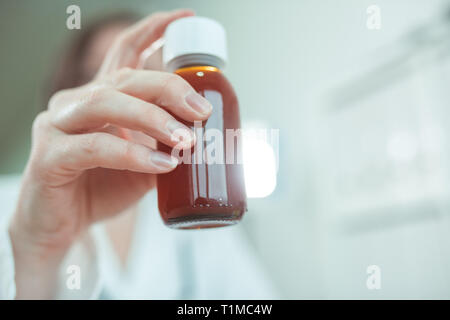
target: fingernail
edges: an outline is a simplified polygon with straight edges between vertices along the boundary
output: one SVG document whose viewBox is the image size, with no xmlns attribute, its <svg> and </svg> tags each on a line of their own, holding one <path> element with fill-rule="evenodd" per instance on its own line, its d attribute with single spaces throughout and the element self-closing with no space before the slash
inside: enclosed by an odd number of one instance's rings
<svg viewBox="0 0 450 320">
<path fill-rule="evenodd" d="M 188 105 L 194 109 L 195 111 L 200 113 L 206 115 L 210 113 L 212 109 L 212 105 L 203 97 L 194 91 L 193 91 L 187 95 L 185 99 Z"/>
<path fill-rule="evenodd" d="M 181 123 L 177 121 L 172 119 L 167 122 L 166 126 L 170 133 L 170 137 L 173 142 L 181 143 L 186 146 L 189 147 L 191 146 L 195 138 L 194 133 L 187 127 Z"/>
<path fill-rule="evenodd" d="M 150 160 L 155 166 L 160 168 L 161 169 L 170 169 L 176 167 L 178 163 L 177 159 L 163 152 L 153 152 L 150 158 Z"/>
</svg>

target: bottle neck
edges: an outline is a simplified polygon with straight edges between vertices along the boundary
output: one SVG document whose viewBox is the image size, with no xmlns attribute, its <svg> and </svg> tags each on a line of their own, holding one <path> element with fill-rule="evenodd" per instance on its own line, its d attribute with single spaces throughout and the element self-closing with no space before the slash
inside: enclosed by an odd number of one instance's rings
<svg viewBox="0 0 450 320">
<path fill-rule="evenodd" d="M 174 73 L 179 74 L 186 72 L 196 72 L 198 77 L 199 76 L 201 77 L 203 76 L 207 73 L 215 72 L 217 73 L 221 73 L 221 70 L 215 67 L 211 66 L 188 66 L 186 67 L 182 67 L 174 71 Z"/>
<path fill-rule="evenodd" d="M 189 67 L 194 66 L 210 66 L 219 69 L 223 68 L 225 64 L 223 60 L 216 56 L 205 54 L 190 54 L 186 55 L 183 55 L 175 58 L 170 61 L 169 62 L 166 67 L 167 71 L 173 72 L 181 68 Z"/>
</svg>

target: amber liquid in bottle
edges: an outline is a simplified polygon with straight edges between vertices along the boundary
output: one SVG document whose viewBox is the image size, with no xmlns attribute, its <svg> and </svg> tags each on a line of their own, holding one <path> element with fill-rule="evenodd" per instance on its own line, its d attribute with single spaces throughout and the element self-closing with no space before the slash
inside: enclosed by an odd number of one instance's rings
<svg viewBox="0 0 450 320">
<path fill-rule="evenodd" d="M 232 161 L 227 161 L 227 137 L 226 129 L 240 130 L 239 108 L 237 98 L 231 85 L 219 69 L 211 66 L 191 66 L 178 69 L 174 72 L 191 84 L 194 89 L 212 104 L 213 110 L 208 120 L 201 122 L 203 133 L 210 129 L 215 129 L 222 133 L 223 141 L 217 143 L 214 138 L 209 139 L 196 135 L 197 143 L 204 144 L 201 146 L 195 145 L 190 151 L 191 163 L 181 163 L 171 172 L 157 176 L 158 205 L 160 213 L 165 224 L 171 227 L 185 229 L 219 227 L 237 223 L 247 209 L 243 170 L 241 158 L 241 144 L 237 142 L 236 136 L 232 136 L 234 141 L 228 144 L 234 146 Z M 223 155 L 223 161 L 207 161 L 207 145 L 214 141 L 215 155 Z M 159 142 L 158 149 L 170 154 L 173 149 Z M 194 123 L 179 120 L 198 133 L 200 128 L 195 128 Z"/>
</svg>

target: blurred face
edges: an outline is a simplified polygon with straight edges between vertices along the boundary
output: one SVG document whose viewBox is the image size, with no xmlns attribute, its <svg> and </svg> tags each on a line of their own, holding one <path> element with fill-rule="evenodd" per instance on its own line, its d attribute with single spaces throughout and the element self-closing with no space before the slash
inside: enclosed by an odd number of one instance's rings
<svg viewBox="0 0 450 320">
<path fill-rule="evenodd" d="M 82 64 L 83 73 L 87 79 L 92 79 L 100 67 L 105 56 L 108 50 L 111 46 L 114 40 L 119 34 L 122 31 L 130 24 L 121 22 L 117 22 L 103 27 L 94 34 L 89 44 L 86 52 L 84 56 L 84 60 Z"/>
</svg>

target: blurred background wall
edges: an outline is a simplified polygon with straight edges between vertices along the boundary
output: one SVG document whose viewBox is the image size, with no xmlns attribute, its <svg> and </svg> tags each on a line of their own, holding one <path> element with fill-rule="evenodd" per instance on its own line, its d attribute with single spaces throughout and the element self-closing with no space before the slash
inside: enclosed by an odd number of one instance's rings
<svg viewBox="0 0 450 320">
<path fill-rule="evenodd" d="M 204 0 L 186 1 L 139 0 L 133 1 L 9 1 L 1 0 L 0 5 L 0 98 L 0 174 L 20 174 L 26 162 L 30 143 L 30 126 L 37 112 L 45 106 L 44 83 L 58 52 L 76 31 L 66 29 L 66 7 L 73 3 L 81 7 L 82 24 L 108 12 L 130 9 L 142 13 L 185 7 L 193 8 L 197 14 L 212 17 L 223 23 L 228 33 L 230 63 L 225 71 L 238 93 L 244 126 L 256 122 L 265 127 L 280 129 L 278 185 L 271 195 L 262 199 L 251 199 L 244 223 L 255 248 L 284 298 L 450 298 L 450 230 L 449 209 L 450 179 L 448 110 L 450 77 L 450 2 L 441 0 L 421 0 L 271 1 L 208 1 Z M 381 268 L 381 290 L 368 290 L 366 268 L 375 264 Z M 366 25 L 368 7 L 374 4 L 381 8 L 381 30 L 369 30 Z"/>
</svg>

